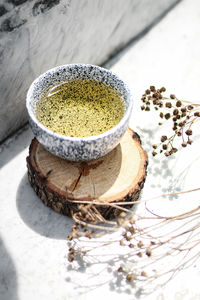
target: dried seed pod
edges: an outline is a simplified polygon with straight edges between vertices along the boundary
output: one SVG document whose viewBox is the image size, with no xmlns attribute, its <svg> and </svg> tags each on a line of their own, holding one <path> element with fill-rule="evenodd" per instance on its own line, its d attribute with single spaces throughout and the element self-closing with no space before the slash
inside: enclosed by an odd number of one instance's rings
<svg viewBox="0 0 200 300">
<path fill-rule="evenodd" d="M 188 105 L 187 109 L 190 110 L 192 110 L 194 107 L 192 105 Z"/>
<path fill-rule="evenodd" d="M 147 273 L 144 271 L 142 271 L 141 274 L 141 276 L 146 277 L 147 277 Z"/>
<path fill-rule="evenodd" d="M 154 150 L 152 153 L 152 156 L 156 156 L 157 154 L 156 150 L 155 152 Z"/>
<path fill-rule="evenodd" d="M 124 272 L 123 268 L 121 267 L 119 267 L 117 271 L 120 272 Z"/>
<path fill-rule="evenodd" d="M 170 113 L 166 113 L 165 116 L 166 121 L 167 120 L 171 117 Z"/>
<path fill-rule="evenodd" d="M 156 89 L 155 88 L 155 86 L 150 86 L 150 89 L 153 93 Z"/>
<path fill-rule="evenodd" d="M 152 253 L 151 250 L 151 248 L 149 247 L 147 247 L 146 252 L 145 252 L 147 256 L 149 256 L 150 257 Z"/>
<path fill-rule="evenodd" d="M 177 108 L 178 107 L 181 107 L 182 105 L 182 103 L 179 99 L 176 103 Z"/>
<path fill-rule="evenodd" d="M 162 146 L 163 150 L 167 150 L 168 147 L 167 144 L 163 144 Z"/>
<path fill-rule="evenodd" d="M 174 109 L 173 111 L 173 115 L 175 115 L 175 116 L 179 114 L 179 110 L 178 109 Z"/>
<path fill-rule="evenodd" d="M 181 145 L 183 146 L 181 147 L 187 147 L 187 143 L 185 142 L 184 141 Z"/>
<path fill-rule="evenodd" d="M 129 273 L 128 275 L 127 273 L 126 279 L 128 282 L 132 282 L 133 281 L 136 279 L 136 275 L 133 273 Z"/>
<path fill-rule="evenodd" d="M 73 262 L 74 260 L 74 255 L 73 254 L 69 254 L 68 256 L 68 260 L 69 262 Z"/>
<path fill-rule="evenodd" d="M 152 92 L 148 89 L 145 91 L 146 95 L 148 95 Z"/>
<path fill-rule="evenodd" d="M 187 111 L 186 107 L 182 107 L 181 109 L 181 113 L 182 111 L 183 113 Z"/>
<path fill-rule="evenodd" d="M 163 135 L 161 138 L 161 142 L 165 142 L 167 140 L 167 136 Z"/>
<path fill-rule="evenodd" d="M 172 106 L 171 102 L 166 102 L 165 106 L 168 108 L 171 108 Z"/>
<path fill-rule="evenodd" d="M 165 86 L 164 88 L 163 86 L 160 90 L 161 92 L 165 92 L 166 90 Z"/>
<path fill-rule="evenodd" d="M 73 237 L 70 233 L 70 235 L 68 235 L 68 239 L 70 242 L 73 238 Z"/>
<path fill-rule="evenodd" d="M 188 135 L 188 136 L 192 135 L 192 131 L 193 130 L 189 129 L 185 131 L 186 135 Z"/>
<path fill-rule="evenodd" d="M 142 248 L 144 245 L 142 241 L 139 241 L 137 245 L 139 248 Z"/>
<path fill-rule="evenodd" d="M 160 113 L 160 118 L 163 118 L 164 116 L 164 115 L 161 111 Z"/>
</svg>

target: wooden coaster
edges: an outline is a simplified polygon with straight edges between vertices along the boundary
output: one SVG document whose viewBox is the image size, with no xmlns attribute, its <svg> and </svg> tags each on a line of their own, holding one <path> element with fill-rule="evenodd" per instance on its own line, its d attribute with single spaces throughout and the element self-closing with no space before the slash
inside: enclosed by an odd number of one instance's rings
<svg viewBox="0 0 200 300">
<path fill-rule="evenodd" d="M 78 211 L 78 206 L 77 202 L 88 201 L 92 203 L 98 202 L 105 203 L 105 205 L 97 205 L 96 207 L 103 217 L 107 219 L 111 219 L 119 214 L 119 210 L 113 208 L 106 204 L 112 203 L 136 201 L 138 199 L 146 177 L 146 170 L 148 162 L 147 154 L 141 146 L 139 136 L 130 129 L 128 129 L 118 146 L 112 151 L 103 157 L 89 162 L 73 162 L 62 159 L 50 153 L 35 139 L 32 140 L 29 151 L 29 156 L 27 157 L 28 177 L 31 185 L 37 194 L 45 204 L 54 210 L 65 215 L 71 216 Z"/>
</svg>

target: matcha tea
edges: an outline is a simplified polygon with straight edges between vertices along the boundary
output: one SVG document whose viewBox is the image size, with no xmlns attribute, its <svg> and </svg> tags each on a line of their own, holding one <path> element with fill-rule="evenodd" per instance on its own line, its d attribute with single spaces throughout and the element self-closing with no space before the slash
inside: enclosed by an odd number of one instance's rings
<svg viewBox="0 0 200 300">
<path fill-rule="evenodd" d="M 38 101 L 36 109 L 36 117 L 46 127 L 53 131 L 63 135 L 77 137 L 84 137 L 98 135 L 114 127 L 122 119 L 124 112 L 124 106 L 122 98 L 118 92 L 106 84 L 92 79 L 74 79 L 68 82 L 64 82 L 46 91 Z"/>
</svg>

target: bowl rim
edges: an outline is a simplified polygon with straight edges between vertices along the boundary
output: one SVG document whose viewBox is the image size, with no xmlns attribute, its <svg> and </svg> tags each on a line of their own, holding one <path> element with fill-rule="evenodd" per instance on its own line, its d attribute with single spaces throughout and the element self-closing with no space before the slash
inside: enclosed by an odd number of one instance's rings
<svg viewBox="0 0 200 300">
<path fill-rule="evenodd" d="M 109 70 L 105 68 L 95 65 L 91 64 L 77 63 L 74 63 L 70 64 L 66 64 L 57 66 L 50 69 L 44 72 L 35 79 L 31 84 L 27 92 L 26 101 L 26 106 L 28 113 L 29 116 L 35 125 L 36 124 L 43 131 L 47 133 L 49 135 L 63 141 L 71 141 L 75 142 L 88 141 L 93 141 L 104 138 L 113 134 L 125 124 L 127 123 L 131 114 L 133 106 L 133 98 L 130 90 L 126 83 L 121 79 L 116 74 Z M 92 136 L 82 137 L 73 137 L 65 135 L 60 134 L 49 129 L 40 122 L 36 117 L 31 106 L 31 100 L 33 92 L 34 86 L 43 78 L 44 78 L 47 73 L 55 73 L 60 69 L 72 68 L 76 66 L 77 67 L 83 66 L 81 67 L 94 67 L 100 70 L 105 72 L 119 81 L 122 85 L 126 91 L 129 98 L 129 104 L 122 118 L 119 123 L 110 129 L 100 134 Z"/>
</svg>

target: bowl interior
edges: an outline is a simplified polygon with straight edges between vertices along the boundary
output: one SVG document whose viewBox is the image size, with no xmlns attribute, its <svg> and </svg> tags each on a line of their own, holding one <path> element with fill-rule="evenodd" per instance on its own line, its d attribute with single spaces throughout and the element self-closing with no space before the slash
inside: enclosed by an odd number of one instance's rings
<svg viewBox="0 0 200 300">
<path fill-rule="evenodd" d="M 36 110 L 37 103 L 43 93 L 48 89 L 62 82 L 65 82 L 74 79 L 78 78 L 85 79 L 93 79 L 104 83 L 108 85 L 119 92 L 122 97 L 124 105 L 124 114 L 121 120 L 115 127 L 124 122 L 129 118 L 132 108 L 132 98 L 129 90 L 125 83 L 114 74 L 111 72 L 103 68 L 96 66 L 92 65 L 74 64 L 69 65 L 59 66 L 46 72 L 37 78 L 31 85 L 28 91 L 27 96 L 26 103 L 28 112 L 31 119 L 40 126 L 44 131 L 44 126 L 38 121 L 35 114 Z M 45 129 L 49 131 L 51 130 Z M 109 131 L 113 129 L 107 130 Z"/>
</svg>

